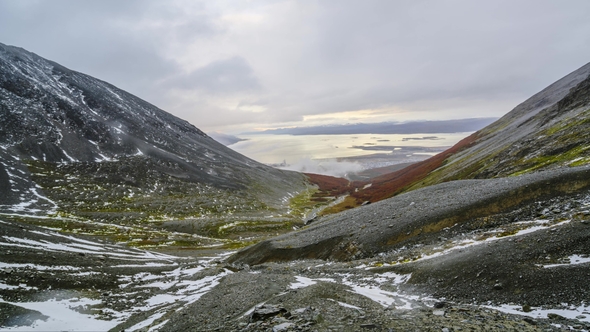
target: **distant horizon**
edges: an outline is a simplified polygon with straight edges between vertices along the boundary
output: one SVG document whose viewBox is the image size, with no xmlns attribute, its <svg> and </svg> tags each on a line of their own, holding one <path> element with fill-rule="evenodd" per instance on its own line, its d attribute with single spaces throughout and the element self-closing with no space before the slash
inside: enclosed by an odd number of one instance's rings
<svg viewBox="0 0 590 332">
<path fill-rule="evenodd" d="M 338 134 L 316 135 L 274 135 L 270 134 L 242 135 L 239 140 L 227 146 L 237 152 L 260 163 L 283 169 L 341 177 L 347 174 L 359 172 L 368 169 L 393 165 L 417 162 L 428 158 L 449 148 L 473 132 L 461 132 L 463 133 L 409 134 Z"/>
<path fill-rule="evenodd" d="M 258 131 L 244 132 L 232 135 L 238 137 L 241 135 L 336 135 L 359 134 L 422 134 L 445 133 L 458 133 L 475 131 L 481 129 L 499 119 L 499 117 L 479 117 L 477 118 L 469 118 L 442 120 L 415 120 L 399 122 L 397 121 L 387 121 L 371 123 L 357 122 L 359 123 L 335 124 L 329 124 L 314 126 L 307 126 L 267 129 Z"/>
<path fill-rule="evenodd" d="M 469 134 L 483 128 L 499 118 L 469 118 L 450 120 L 366 123 L 285 128 L 280 128 L 256 132 L 242 133 L 234 135 L 216 132 L 208 133 L 213 139 L 242 154 L 259 162 L 283 169 L 321 174 L 341 177 L 353 173 L 372 168 L 419 161 L 440 152 L 450 147 Z M 281 137 L 268 138 L 273 135 Z"/>
</svg>

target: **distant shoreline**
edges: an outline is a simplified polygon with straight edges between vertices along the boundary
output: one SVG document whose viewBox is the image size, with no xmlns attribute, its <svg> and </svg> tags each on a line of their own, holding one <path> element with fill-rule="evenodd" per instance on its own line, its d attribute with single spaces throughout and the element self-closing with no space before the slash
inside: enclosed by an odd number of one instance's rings
<svg viewBox="0 0 590 332">
<path fill-rule="evenodd" d="M 271 129 L 255 132 L 244 132 L 239 135 L 339 135 L 374 134 L 378 135 L 389 134 L 427 134 L 450 133 L 470 132 L 479 130 L 497 120 L 499 118 L 470 118 L 466 119 L 447 120 L 429 121 L 417 121 L 401 123 L 395 122 L 365 123 L 301 127 Z"/>
<path fill-rule="evenodd" d="M 438 140 L 443 139 L 436 136 L 423 136 L 425 137 L 417 138 L 413 138 L 409 137 L 405 138 L 402 138 L 402 141 L 419 140 Z"/>
</svg>

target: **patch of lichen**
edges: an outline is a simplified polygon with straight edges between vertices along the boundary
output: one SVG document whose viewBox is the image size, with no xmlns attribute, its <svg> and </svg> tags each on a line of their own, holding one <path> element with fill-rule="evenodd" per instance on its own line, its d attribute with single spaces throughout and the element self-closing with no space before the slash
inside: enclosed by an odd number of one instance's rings
<svg viewBox="0 0 590 332">
<path fill-rule="evenodd" d="M 508 120 L 499 120 L 477 132 L 480 134 L 477 136 L 482 137 L 487 136 L 498 132 L 506 128 L 511 122 Z"/>
<path fill-rule="evenodd" d="M 575 117 L 564 119 L 546 128 L 539 137 L 538 142 L 538 150 L 535 156 L 531 157 L 526 157 L 516 161 L 518 171 L 512 173 L 511 175 L 515 176 L 535 171 L 556 164 L 574 166 L 581 166 L 590 163 L 590 127 L 590 109 L 579 113 Z"/>
<path fill-rule="evenodd" d="M 495 149 L 494 153 L 482 155 L 479 149 L 464 155 L 450 157 L 443 166 L 432 172 L 425 178 L 409 187 L 406 191 L 412 190 L 447 181 L 476 178 L 487 178 L 509 176 L 516 176 L 556 166 L 582 166 L 590 163 L 590 152 L 589 148 L 590 134 L 590 109 L 576 114 L 573 118 L 563 119 L 549 126 L 542 131 L 530 135 L 522 139 L 519 144 L 512 144 Z"/>
<path fill-rule="evenodd" d="M 227 243 L 222 245 L 219 247 L 220 249 L 235 250 L 243 248 L 257 243 L 259 241 L 235 241 L 233 242 Z"/>
<path fill-rule="evenodd" d="M 70 233 L 106 236 L 117 242 L 124 242 L 131 246 L 145 248 L 182 246 L 195 249 L 225 246 L 242 247 L 273 235 L 285 233 L 304 224 L 299 218 L 288 214 L 289 206 L 271 206 L 260 200 L 261 196 L 273 194 L 269 188 L 260 183 L 255 183 L 246 191 L 215 187 L 177 177 L 146 167 L 144 159 L 132 157 L 117 161 L 96 163 L 52 163 L 30 160 L 27 164 L 34 181 L 41 186 L 45 195 L 58 204 L 58 210 L 52 218 L 31 221 L 32 224 L 46 226 Z M 164 229 L 164 224 L 169 221 L 181 222 L 186 219 L 196 223 L 203 219 L 214 220 L 210 225 L 201 226 L 196 233 L 171 232 Z M 311 202 L 309 197 L 314 191 L 309 189 L 290 205 L 300 211 L 319 202 Z M 236 226 L 222 227 L 241 219 L 245 220 Z"/>
<path fill-rule="evenodd" d="M 65 220 L 49 218 L 38 220 L 29 220 L 29 224 L 40 225 L 53 228 L 65 233 L 103 237 L 119 243 L 124 243 L 131 247 L 142 248 L 169 247 L 179 247 L 196 249 L 208 248 L 213 244 L 223 245 L 223 240 L 217 239 L 204 239 L 199 237 L 195 238 L 190 234 L 181 234 L 160 229 L 147 227 L 121 227 L 103 224 L 97 225 L 96 223 L 70 220 Z"/>
<path fill-rule="evenodd" d="M 498 238 L 515 235 L 516 234 L 519 232 L 519 229 L 510 229 L 512 230 L 507 230 L 499 233 L 495 236 Z"/>
<path fill-rule="evenodd" d="M 330 206 L 327 207 L 320 212 L 320 215 L 328 215 L 337 213 L 357 207 L 360 205 L 354 197 L 348 196 L 343 199 L 343 201 L 337 204 Z"/>
<path fill-rule="evenodd" d="M 444 177 L 444 181 L 449 181 L 463 179 L 469 179 L 474 177 L 485 168 L 487 164 L 487 157 L 486 160 L 478 160 L 474 162 L 473 161 L 468 165 L 451 174 L 442 170 L 437 170 L 433 172 L 425 179 L 420 183 L 417 184 L 418 187 L 423 187 L 440 182 Z"/>
<path fill-rule="evenodd" d="M 256 220 L 240 220 L 231 222 L 227 221 L 220 221 L 207 224 L 200 229 L 200 234 L 206 236 L 220 239 L 237 240 L 244 238 L 253 238 L 251 237 L 261 238 L 267 235 L 276 235 L 283 234 L 294 229 L 302 226 L 303 222 L 294 218 L 290 219 L 281 218 L 270 220 L 266 219 Z"/>
<path fill-rule="evenodd" d="M 448 181 L 503 176 L 493 169 L 498 167 L 499 162 L 506 159 L 502 156 L 507 153 L 509 146 L 504 146 L 497 149 L 492 153 L 488 153 L 482 156 L 481 151 L 476 150 L 473 152 L 462 155 L 458 158 L 454 155 L 449 158 L 448 167 L 442 167 L 432 172 L 426 178 L 420 186 L 411 189 L 421 188 L 426 186 Z"/>
<path fill-rule="evenodd" d="M 581 166 L 585 165 L 590 164 L 590 157 L 581 157 L 583 158 L 576 159 L 569 164 L 569 166 L 574 167 Z"/>
<path fill-rule="evenodd" d="M 314 196 L 318 191 L 317 187 L 310 187 L 296 195 L 289 200 L 289 205 L 290 215 L 296 218 L 303 219 L 310 210 L 314 209 L 326 204 L 326 200 L 318 201 Z"/>
<path fill-rule="evenodd" d="M 558 122 L 552 126 L 542 131 L 542 134 L 549 136 L 555 135 L 560 132 L 566 132 L 573 128 L 590 125 L 590 109 L 580 113 L 574 118 L 565 119 Z M 574 132 L 578 132 L 577 128 Z"/>
<path fill-rule="evenodd" d="M 131 216 L 137 222 L 146 222 L 155 220 L 180 219 L 212 215 L 230 215 L 238 213 L 250 213 L 254 211 L 270 211 L 271 209 L 257 198 L 242 192 L 226 190 L 184 180 L 165 174 L 150 172 L 131 172 L 113 175 L 119 168 L 128 169 L 128 165 L 123 162 L 111 162 L 125 165 L 112 166 L 105 162 L 101 169 L 91 163 L 56 164 L 30 160 L 29 165 L 33 178 L 50 198 L 58 203 L 60 211 L 102 221 L 110 221 L 108 216 L 118 216 L 126 215 L 123 220 Z M 133 160 L 127 162 L 133 164 Z"/>
<path fill-rule="evenodd" d="M 582 165 L 588 162 L 588 157 L 581 157 L 587 154 L 590 147 L 590 145 L 577 146 L 564 153 L 553 155 L 543 155 L 520 162 L 521 163 L 520 170 L 511 174 L 511 176 L 516 176 L 532 172 L 554 164 L 568 164 L 572 166 Z"/>
</svg>

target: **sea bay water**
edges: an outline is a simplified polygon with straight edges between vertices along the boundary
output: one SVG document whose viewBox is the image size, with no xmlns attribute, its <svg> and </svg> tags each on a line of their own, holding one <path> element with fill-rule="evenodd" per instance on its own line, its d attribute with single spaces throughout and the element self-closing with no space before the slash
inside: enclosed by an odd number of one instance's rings
<svg viewBox="0 0 590 332">
<path fill-rule="evenodd" d="M 469 136 L 472 132 L 465 132 L 461 133 L 419 134 L 362 134 L 340 135 L 240 135 L 239 137 L 246 140 L 228 146 L 232 149 L 250 158 L 265 164 L 278 164 L 293 165 L 305 160 L 320 160 L 346 158 L 379 154 L 390 154 L 396 152 L 408 151 L 408 161 L 415 160 L 417 156 L 431 156 L 452 146 L 465 137 Z"/>
</svg>

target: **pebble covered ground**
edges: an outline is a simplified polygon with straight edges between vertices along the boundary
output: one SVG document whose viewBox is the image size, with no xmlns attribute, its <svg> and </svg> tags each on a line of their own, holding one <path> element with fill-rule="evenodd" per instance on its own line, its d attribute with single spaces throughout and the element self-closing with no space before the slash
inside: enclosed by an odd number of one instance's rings
<svg viewBox="0 0 590 332">
<path fill-rule="evenodd" d="M 410 262 L 393 264 L 393 258 L 402 255 L 418 254 L 418 248 L 409 248 L 407 252 L 394 252 L 377 257 L 346 262 L 334 262 L 319 260 L 301 260 L 283 263 L 269 263 L 253 266 L 227 264 L 219 252 L 209 257 L 182 257 L 124 248 L 108 242 L 80 238 L 3 221 L 2 245 L 0 275 L 0 324 L 3 330 L 47 330 L 65 323 L 55 313 L 77 318 L 72 328 L 82 331 L 89 323 L 101 330 L 124 331 L 178 331 L 183 330 L 206 331 L 410 331 L 531 331 L 590 330 L 590 308 L 584 306 L 569 311 L 558 305 L 548 306 L 532 305 L 528 313 L 525 306 L 501 307 L 502 301 L 491 303 L 485 292 L 474 301 L 467 286 L 464 293 L 457 291 L 463 285 L 452 275 L 448 275 L 459 287 L 445 288 L 447 277 L 433 285 L 416 278 L 423 263 L 439 261 L 427 256 Z M 509 245 L 527 237 L 549 234 L 581 234 L 579 227 L 588 227 L 582 220 L 551 225 L 523 235 L 516 234 L 492 241 L 499 245 Z M 557 271 L 571 272 L 572 267 L 588 269 L 588 264 L 555 260 L 542 263 Z M 466 252 L 477 253 L 480 248 L 490 248 L 485 243 L 448 251 L 439 257 L 451 257 Z M 506 289 L 494 290 L 492 285 L 490 291 L 501 295 Z M 456 292 L 454 300 L 444 292 Z M 52 307 L 62 307 L 63 311 L 47 310 Z M 427 247 L 422 254 L 432 254 Z M 583 282 L 579 287 L 585 289 Z"/>
<path fill-rule="evenodd" d="M 343 260 L 297 259 L 284 262 L 267 262 L 251 265 L 235 262 L 231 251 L 189 252 L 170 252 L 160 253 L 128 248 L 101 238 L 69 234 L 0 217 L 0 325 L 3 330 L 59 330 L 66 326 L 73 330 L 83 330 L 92 325 L 97 330 L 126 331 L 426 331 L 530 331 L 590 330 L 590 289 L 587 285 L 590 275 L 590 193 L 583 190 L 572 194 L 552 196 L 519 205 L 495 214 L 474 217 L 374 255 Z"/>
</svg>

